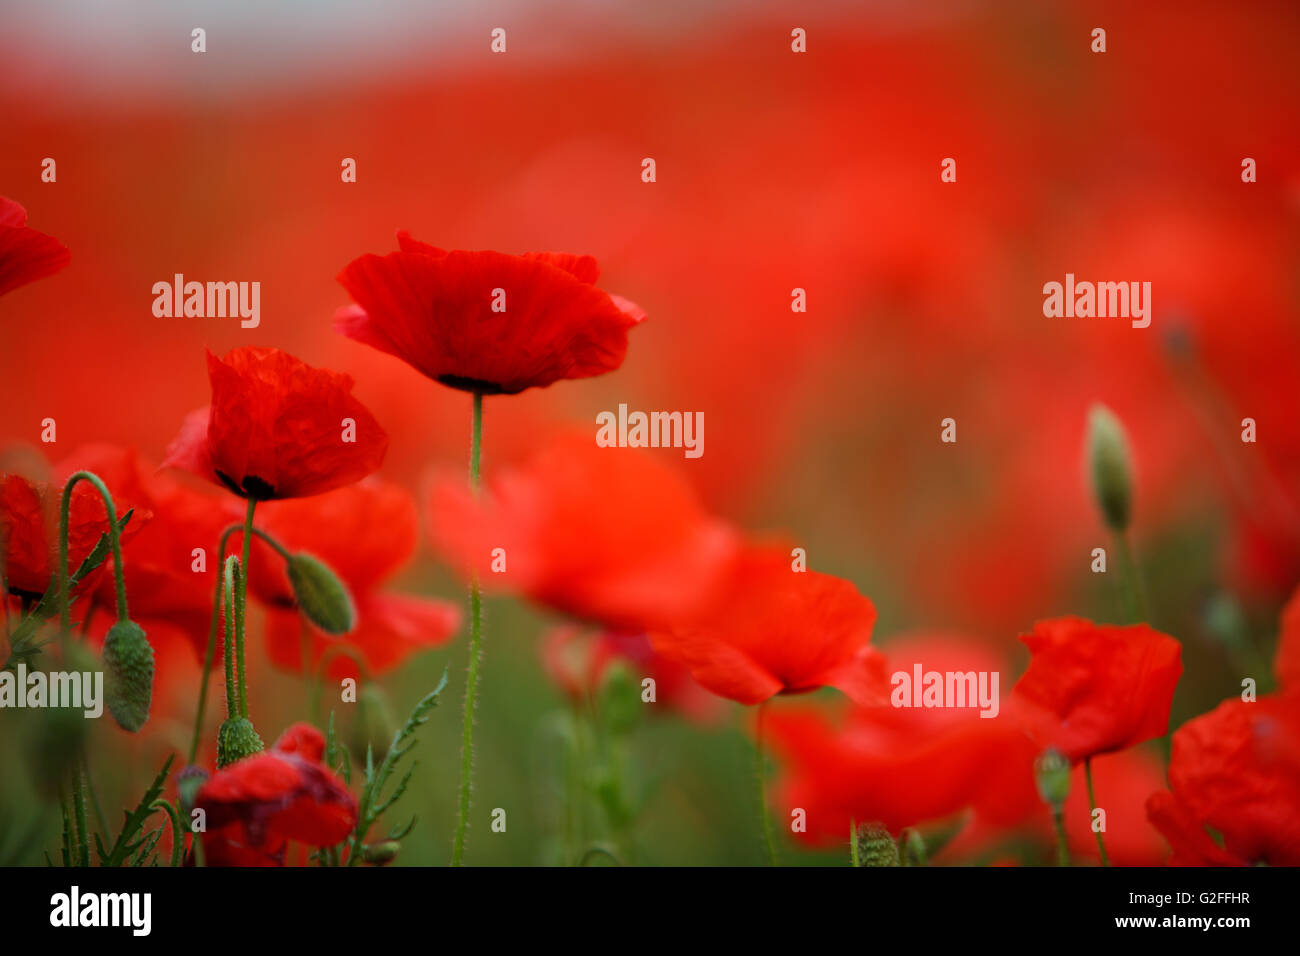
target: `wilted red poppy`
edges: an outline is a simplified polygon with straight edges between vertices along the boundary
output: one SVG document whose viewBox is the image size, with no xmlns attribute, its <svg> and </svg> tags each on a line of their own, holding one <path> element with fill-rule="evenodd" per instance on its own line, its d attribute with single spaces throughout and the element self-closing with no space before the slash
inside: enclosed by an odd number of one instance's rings
<svg viewBox="0 0 1300 956">
<path fill-rule="evenodd" d="M 164 465 L 182 468 L 219 483 L 239 496 L 263 500 L 316 495 L 354 482 L 379 468 L 387 448 L 387 435 L 364 406 L 350 393 L 354 381 L 345 374 L 314 368 L 275 348 L 241 347 L 220 358 L 209 352 L 207 358 L 213 404 L 190 414 L 168 450 Z"/>
<path fill-rule="evenodd" d="M 1212 711 L 1186 723 L 1174 733 L 1168 770 L 1169 790 L 1153 794 L 1147 804 L 1147 815 L 1173 845 L 1172 865 L 1300 865 L 1300 695 L 1269 695 L 1252 702 L 1231 698 Z"/>
<path fill-rule="evenodd" d="M 198 790 L 194 806 L 205 811 L 207 827 L 203 844 L 209 863 L 231 861 L 243 866 L 260 860 L 265 866 L 282 862 L 285 841 L 295 841 L 321 847 L 342 843 L 357 823 L 356 799 L 330 770 L 321 765 L 325 740 L 316 728 L 300 723 L 287 729 L 273 748 L 238 761 L 217 772 Z"/>
<path fill-rule="evenodd" d="M 70 260 L 70 251 L 54 238 L 28 227 L 26 209 L 15 201 L 0 195 L 0 295 L 32 281 L 48 276 L 66 267 Z"/>
<path fill-rule="evenodd" d="M 1033 632 L 1020 638 L 1033 655 L 1028 668 L 1016 684 L 1010 697 L 1014 714 L 1040 749 L 1055 748 L 1074 763 L 1099 754 L 1121 750 L 1166 733 L 1173 694 L 1182 671 L 1180 642 L 1143 624 L 1124 627 L 1099 625 L 1080 618 L 1066 617 L 1038 622 Z"/>
<path fill-rule="evenodd" d="M 476 497 L 459 476 L 435 482 L 432 498 L 432 542 L 447 559 L 461 569 L 474 570 L 485 588 L 510 589 L 556 610 L 612 630 L 638 632 L 700 609 L 734 557 L 738 538 L 731 528 L 707 513 L 686 481 L 646 452 L 597 448 L 588 436 L 553 441 L 524 467 L 501 473 L 488 484 L 487 494 Z"/>
<path fill-rule="evenodd" d="M 1039 806 L 1032 775 L 1035 749 L 1005 714 L 981 718 L 979 707 L 939 708 L 885 706 L 855 707 L 839 718 L 809 707 L 772 709 L 765 722 L 784 769 L 779 787 L 781 805 L 805 809 L 805 839 L 818 843 L 846 840 L 851 818 L 860 822 L 879 821 L 896 834 L 903 827 L 945 818 L 971 807 L 978 823 L 1004 828 L 1027 819 Z M 1002 663 L 996 656 L 959 638 L 927 635 L 907 638 L 887 649 L 889 671 L 911 674 L 918 663 L 925 671 L 999 673 Z"/>
<path fill-rule="evenodd" d="M 789 548 L 751 547 L 733 562 L 723 583 L 703 612 L 679 618 L 666 627 L 649 633 L 655 651 L 688 667 L 696 681 L 715 694 L 746 704 L 757 704 L 778 693 L 796 693 L 833 685 L 861 704 L 883 703 L 887 693 L 887 675 L 884 659 L 869 643 L 876 615 L 874 605 L 848 581 L 816 571 L 793 571 Z"/>
<path fill-rule="evenodd" d="M 351 262 L 337 277 L 358 304 L 338 310 L 335 327 L 345 335 L 402 359 L 430 378 L 451 387 L 484 394 L 513 394 L 563 379 L 588 377 L 614 370 L 622 364 L 627 349 L 627 331 L 646 316 L 636 305 L 594 286 L 599 270 L 593 257 L 551 253 L 512 255 L 489 251 L 446 251 L 416 240 L 403 231 L 398 233 L 399 251 L 382 256 L 366 254 Z"/>
<path fill-rule="evenodd" d="M 292 552 L 306 552 L 324 561 L 338 574 L 350 591 L 356 612 L 356 627 L 341 638 L 324 634 L 298 613 L 284 561 L 257 537 L 250 561 L 250 591 L 272 607 L 267 623 L 268 651 L 275 666 L 290 672 L 303 672 L 304 632 L 312 671 L 316 670 L 325 654 L 333 653 L 328 673 L 331 677 L 355 676 L 358 668 L 348 655 L 336 652 L 343 645 L 362 659 L 371 673 L 381 673 L 402 663 L 410 654 L 447 643 L 460 626 L 461 612 L 457 606 L 437 599 L 395 594 L 380 588 L 410 562 L 417 545 L 418 512 L 412 495 L 400 486 L 375 481 L 349 486 L 317 497 L 270 503 L 259 512 L 259 527 Z M 238 547 L 239 535 L 234 535 L 231 547 Z"/>
<path fill-rule="evenodd" d="M 59 508 L 64 485 L 34 482 L 15 474 L 0 475 L 0 544 L 3 548 L 3 562 L 0 566 L 10 594 L 33 600 L 42 596 L 49 588 L 58 571 Z M 109 528 L 106 509 L 98 492 L 88 483 L 80 481 L 73 491 L 69 509 L 69 575 L 73 574 Z M 120 539 L 125 544 L 151 519 L 150 511 L 142 509 L 134 512 Z M 93 588 L 107 566 L 103 564 L 79 584 L 76 594 L 83 594 Z M 125 509 L 118 508 L 119 522 Z"/>
</svg>

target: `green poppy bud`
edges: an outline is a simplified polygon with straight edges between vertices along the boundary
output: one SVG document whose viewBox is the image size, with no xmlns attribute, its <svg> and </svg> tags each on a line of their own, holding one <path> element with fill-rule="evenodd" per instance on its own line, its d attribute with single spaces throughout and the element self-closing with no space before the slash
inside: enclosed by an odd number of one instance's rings
<svg viewBox="0 0 1300 956">
<path fill-rule="evenodd" d="M 322 631 L 334 635 L 346 634 L 354 627 L 355 615 L 352 599 L 345 585 L 330 567 L 318 558 L 306 553 L 298 553 L 287 559 L 287 573 L 298 604 L 305 616 Z"/>
<path fill-rule="evenodd" d="M 859 865 L 865 867 L 897 867 L 901 865 L 897 844 L 882 823 L 859 824 L 855 836 L 858 846 Z"/>
<path fill-rule="evenodd" d="M 924 839 L 918 831 L 912 828 L 907 828 L 899 837 L 901 865 L 907 867 L 926 866 L 928 861 L 927 850 Z"/>
<path fill-rule="evenodd" d="M 1039 793 L 1044 802 L 1055 807 L 1061 806 L 1069 795 L 1070 787 L 1070 763 L 1059 751 L 1049 749 L 1039 757 L 1035 764 L 1035 778 Z"/>
<path fill-rule="evenodd" d="M 398 854 L 401 848 L 400 842 L 395 840 L 389 840 L 376 844 L 366 846 L 363 852 L 364 863 L 381 866 L 392 862 Z"/>
<path fill-rule="evenodd" d="M 249 719 L 241 717 L 227 719 L 220 727 L 218 735 L 218 751 L 217 764 L 218 770 L 246 757 L 262 752 L 265 748 L 262 740 Z"/>
<path fill-rule="evenodd" d="M 1088 462 L 1093 492 L 1108 527 L 1115 531 L 1122 532 L 1127 529 L 1131 518 L 1132 498 L 1132 463 L 1125 431 L 1117 417 L 1105 406 L 1098 404 L 1090 409 L 1088 435 Z"/>
<path fill-rule="evenodd" d="M 147 722 L 151 703 L 154 672 L 154 652 L 143 629 L 132 621 L 117 621 L 108 631 L 103 647 L 106 682 L 105 694 L 108 707 L 116 722 L 126 731 L 137 732 Z"/>
<path fill-rule="evenodd" d="M 177 774 L 176 779 L 181 813 L 188 818 L 195 805 L 196 798 L 199 790 L 209 778 L 208 772 L 202 768 L 195 765 L 189 765 Z"/>
<path fill-rule="evenodd" d="M 366 680 L 358 695 L 356 718 L 351 722 L 348 743 L 358 762 L 364 764 L 368 747 L 373 750 L 373 757 L 376 762 L 382 761 L 392 743 L 397 726 L 396 718 L 388 698 L 380 685 L 374 681 Z"/>
</svg>

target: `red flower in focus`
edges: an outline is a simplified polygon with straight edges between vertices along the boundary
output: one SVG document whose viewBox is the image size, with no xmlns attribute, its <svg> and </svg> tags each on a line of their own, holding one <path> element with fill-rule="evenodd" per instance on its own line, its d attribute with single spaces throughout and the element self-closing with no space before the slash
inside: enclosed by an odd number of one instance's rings
<svg viewBox="0 0 1300 956">
<path fill-rule="evenodd" d="M 484 496 L 476 497 L 460 476 L 436 482 L 432 498 L 433 542 L 454 565 L 477 572 L 483 586 L 509 588 L 558 611 L 611 630 L 639 632 L 700 609 L 732 560 L 738 544 L 733 530 L 706 512 L 690 487 L 673 472 L 643 452 L 597 448 L 589 437 L 553 442 L 523 468 L 498 475 Z M 505 571 L 493 570 L 493 550 L 504 549 Z"/>
<path fill-rule="evenodd" d="M 599 267 L 591 256 L 534 252 L 519 256 L 489 251 L 446 251 L 418 241 L 399 231 L 399 251 L 382 256 L 366 254 L 347 265 L 337 278 L 359 305 L 342 308 L 335 316 L 335 327 L 345 335 L 402 359 L 430 378 L 451 387 L 486 394 L 512 394 L 565 379 L 589 377 L 614 370 L 622 364 L 626 351 L 628 330 L 646 317 L 634 304 L 595 287 Z"/>
<path fill-rule="evenodd" d="M 324 848 L 342 842 L 356 825 L 358 808 L 354 797 L 334 774 L 321 764 L 325 743 L 318 729 L 300 722 L 287 729 L 271 750 L 239 760 L 212 776 L 198 791 L 194 804 L 206 813 L 207 830 L 203 837 L 206 860 L 209 865 L 282 865 L 288 840 Z"/>
<path fill-rule="evenodd" d="M 887 706 L 854 707 L 840 721 L 810 707 L 773 709 L 764 719 L 785 769 L 779 788 L 781 804 L 806 809 L 806 839 L 818 843 L 846 840 L 851 819 L 882 822 L 893 834 L 908 826 L 944 818 L 973 807 L 977 825 L 999 828 L 1019 824 L 1040 808 L 1032 773 L 1035 750 L 1016 725 L 1003 716 L 980 718 L 979 708 L 899 708 Z M 918 662 L 925 670 L 998 672 L 1001 661 L 986 652 L 954 638 L 910 638 L 886 651 L 891 670 L 909 673 Z"/>
<path fill-rule="evenodd" d="M 44 594 L 57 576 L 58 558 L 59 508 L 64 485 L 34 482 L 15 474 L 0 475 L 0 545 L 3 549 L 3 561 L 0 566 L 10 594 L 35 600 Z M 69 576 L 73 574 L 109 528 L 106 509 L 98 492 L 84 480 L 73 490 L 69 511 Z M 138 510 L 133 514 L 121 536 L 124 546 L 152 516 L 148 511 Z M 107 561 L 79 584 L 76 594 L 85 594 L 105 571 Z M 119 522 L 125 509 L 118 508 Z"/>
<path fill-rule="evenodd" d="M 888 689 L 884 658 L 868 645 L 876 615 L 874 605 L 846 580 L 812 571 L 792 571 L 789 548 L 749 548 L 734 562 L 725 581 L 704 611 L 649 633 L 654 650 L 667 658 L 687 665 L 696 681 L 715 694 L 746 704 L 757 704 L 779 693 L 796 693 L 834 685 L 861 705 L 882 702 Z"/>
<path fill-rule="evenodd" d="M 250 590 L 273 607 L 267 623 L 268 648 L 273 663 L 284 671 L 303 672 L 303 628 L 308 629 L 310 662 L 314 672 L 329 649 L 344 644 L 364 660 L 371 673 L 381 673 L 402 663 L 411 653 L 446 643 L 460 627 L 460 608 L 440 600 L 394 594 L 380 588 L 409 562 L 416 550 L 418 515 L 412 495 L 400 486 L 375 482 L 346 487 L 314 498 L 270 503 L 260 512 L 259 526 L 289 550 L 306 552 L 328 563 L 348 587 L 354 601 L 357 624 L 353 631 L 342 637 L 327 636 L 298 614 L 283 560 L 259 538 L 254 538 L 254 552 L 250 559 Z M 357 675 L 355 662 L 341 654 L 330 663 L 329 676 L 339 678 Z M 241 535 L 234 535 L 232 547 L 236 547 Z"/>
<path fill-rule="evenodd" d="M 1125 627 L 1098 625 L 1080 618 L 1066 617 L 1036 623 L 1034 632 L 1021 638 L 1033 655 L 1029 666 L 1011 692 L 1012 709 L 1031 738 L 1041 749 L 1056 748 L 1073 762 L 1104 753 L 1122 750 L 1166 733 L 1173 694 L 1181 672 L 1181 645 L 1174 639 L 1143 624 Z"/>
<path fill-rule="evenodd" d="M 1223 702 L 1213 711 L 1189 721 L 1174 733 L 1168 775 L 1170 790 L 1153 793 L 1147 803 L 1148 817 L 1173 846 L 1171 865 L 1300 865 L 1300 695 L 1288 694 L 1250 702 L 1235 698 Z M 1223 843 L 1216 841 L 1207 828 L 1217 831 Z"/>
<path fill-rule="evenodd" d="M 179 467 L 219 483 L 240 496 L 264 500 L 315 495 L 355 482 L 380 467 L 388 446 L 387 435 L 364 406 L 351 395 L 353 380 L 345 374 L 313 368 L 278 349 L 241 347 L 219 359 L 209 351 L 207 357 L 213 404 L 190 414 L 169 449 L 163 466 Z M 345 427 L 353 440 L 345 440 Z"/>
<path fill-rule="evenodd" d="M 723 702 L 696 684 L 686 668 L 655 653 L 646 635 L 605 632 L 594 634 L 572 624 L 552 628 L 543 638 L 541 648 L 543 666 L 548 676 L 568 697 L 579 701 L 594 693 L 611 666 L 621 662 L 628 666 L 638 681 L 648 678 L 655 680 L 656 703 L 703 723 L 711 722 L 721 715 Z"/>
<path fill-rule="evenodd" d="M 27 215 L 23 206 L 13 200 L 0 196 L 0 295 L 33 281 L 54 274 L 67 266 L 70 261 L 70 251 L 55 239 L 27 226 Z"/>
</svg>

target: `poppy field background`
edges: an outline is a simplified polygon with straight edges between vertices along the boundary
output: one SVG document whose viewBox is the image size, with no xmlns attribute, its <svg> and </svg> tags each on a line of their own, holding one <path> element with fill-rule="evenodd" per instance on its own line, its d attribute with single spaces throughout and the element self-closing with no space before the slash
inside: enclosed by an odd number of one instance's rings
<svg viewBox="0 0 1300 956">
<path fill-rule="evenodd" d="M 663 448 L 644 452 L 690 487 L 713 516 L 806 549 L 811 569 L 850 580 L 877 609 L 872 644 L 887 654 L 918 639 L 990 662 L 1008 692 L 1030 657 L 1017 638 L 1048 617 L 1126 624 L 1116 576 L 1090 573 L 1091 549 L 1110 543 L 1084 474 L 1088 410 L 1102 403 L 1125 425 L 1136 471 L 1132 533 L 1153 627 L 1182 643 L 1169 730 L 1239 694 L 1245 676 L 1270 693 L 1283 610 L 1300 581 L 1300 76 L 1294 68 L 1300 13 L 1292 4 L 1001 4 L 668 4 L 657 10 L 581 3 L 335 8 L 125 4 L 112 15 L 75 2 L 17 6 L 0 31 L 0 191 L 72 252 L 69 267 L 0 298 L 0 467 L 62 480 L 94 444 L 135 450 L 149 471 L 163 460 L 185 416 L 210 397 L 206 356 L 250 345 L 284 350 L 315 367 L 343 372 L 390 439 L 379 477 L 397 496 L 371 527 L 346 529 L 388 571 L 366 589 L 444 602 L 459 615 L 444 645 L 397 654 L 379 682 L 399 720 L 449 670 L 449 689 L 422 729 L 406 811 L 420 817 L 396 863 L 438 865 L 450 859 L 466 663 L 465 588 L 451 561 L 431 546 L 434 491 L 448 473 L 464 480 L 471 400 L 336 332 L 332 318 L 350 299 L 335 277 L 359 255 L 391 251 L 399 228 L 446 249 L 557 250 L 596 256 L 602 286 L 645 309 L 617 372 L 487 401 L 482 455 L 486 480 L 577 434 L 594 444 L 596 414 L 619 407 L 704 412 L 704 456 Z M 758 864 L 750 710 L 687 685 L 677 705 L 620 713 L 606 682 L 595 689 L 595 725 L 566 690 L 584 646 L 565 620 L 516 596 L 488 593 L 469 861 L 475 864 L 568 863 L 603 845 L 643 864 Z M 151 724 L 133 738 L 105 719 L 91 726 L 90 763 L 105 807 L 129 806 L 168 753 L 188 743 L 207 619 L 152 634 L 160 672 Z M 790 838 L 789 806 L 810 804 L 797 753 L 816 763 L 809 709 L 840 715 L 844 695 L 826 689 L 772 702 L 772 801 L 783 864 L 844 862 L 846 840 Z M 60 828 L 40 792 L 35 714 L 0 713 L 0 794 L 0 863 L 37 864 Z M 1166 737 L 1096 761 L 1114 862 L 1162 864 L 1170 852 L 1144 806 L 1165 785 Z M 249 625 L 250 707 L 267 742 L 312 711 L 312 688 L 276 663 L 277 581 L 257 581 Z M 1041 286 L 1070 272 L 1087 279 L 1151 281 L 1153 323 L 1043 317 Z M 261 320 L 155 317 L 151 286 L 178 273 L 199 281 L 260 280 Z M 1051 862 L 1048 809 L 1038 804 L 992 839 L 966 832 L 945 862 Z M 899 734 L 899 790 L 952 773 L 955 752 Z M 1096 859 L 1086 822 L 1070 843 L 1078 862 Z M 207 29 L 207 53 L 190 53 L 192 27 Z M 509 31 L 505 55 L 488 49 L 495 26 Z M 791 52 L 791 28 L 807 30 L 807 54 Z M 508 812 L 507 833 L 489 831 L 494 807 Z M 1088 48 L 1095 26 L 1108 31 L 1104 55 Z M 343 158 L 356 158 L 357 182 L 339 181 Z M 1241 181 L 1242 158 L 1257 160 L 1258 182 Z M 57 159 L 57 182 L 40 181 L 43 158 Z M 957 182 L 940 181 L 943 158 L 957 159 Z M 793 288 L 807 289 L 807 312 L 790 311 Z M 1258 422 L 1258 442 L 1240 441 L 1244 417 Z M 57 443 L 40 442 L 44 418 L 57 421 Z M 938 439 L 946 417 L 957 421 L 956 444 Z M 656 182 L 641 181 L 642 158 L 656 159 Z M 577 783 L 564 754 L 582 755 Z M 335 704 L 342 728 L 358 719 Z"/>
</svg>

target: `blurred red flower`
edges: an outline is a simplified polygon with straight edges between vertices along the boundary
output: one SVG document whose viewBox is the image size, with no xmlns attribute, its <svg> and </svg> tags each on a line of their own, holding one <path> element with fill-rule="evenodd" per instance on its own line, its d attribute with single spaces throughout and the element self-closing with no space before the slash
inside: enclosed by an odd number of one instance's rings
<svg viewBox="0 0 1300 956">
<path fill-rule="evenodd" d="M 611 666 L 621 662 L 629 666 L 637 681 L 649 678 L 655 681 L 656 703 L 696 721 L 708 724 L 722 715 L 723 701 L 698 685 L 692 678 L 687 667 L 656 654 L 645 634 L 607 632 L 593 633 L 571 624 L 554 627 L 541 640 L 541 654 L 544 670 L 553 683 L 570 699 L 581 700 L 594 693 Z"/>
<path fill-rule="evenodd" d="M 354 482 L 379 468 L 388 447 L 387 435 L 364 406 L 351 395 L 352 377 L 340 373 L 314 368 L 278 349 L 245 347 L 232 350 L 223 359 L 207 353 L 213 404 L 190 414 L 168 450 L 164 466 L 175 466 L 216 482 L 241 496 L 262 500 L 316 495 Z"/>
<path fill-rule="evenodd" d="M 1189 721 L 1174 733 L 1168 774 L 1169 790 L 1153 793 L 1147 803 L 1148 817 L 1172 844 L 1171 865 L 1300 865 L 1300 694 L 1265 696 L 1254 702 L 1231 698 L 1209 713 Z M 1216 842 L 1207 827 L 1222 837 Z"/>
<path fill-rule="evenodd" d="M 446 251 L 414 239 L 405 230 L 398 233 L 399 251 L 380 256 L 368 253 L 351 262 L 337 277 L 358 305 L 338 310 L 335 325 L 342 334 L 402 359 L 428 377 L 454 388 L 485 394 L 512 394 L 567 378 L 584 378 L 614 370 L 622 364 L 627 349 L 627 331 L 646 316 L 636 305 L 594 287 L 599 267 L 591 256 L 533 252 L 519 256 L 489 251 Z"/>
<path fill-rule="evenodd" d="M 335 845 L 345 839 L 357 823 L 357 801 L 336 776 L 321 764 L 325 743 L 318 729 L 300 722 L 287 729 L 272 749 L 237 761 L 209 778 L 196 794 L 195 807 L 205 811 L 207 828 L 202 840 L 208 865 L 282 865 L 286 841 L 296 841 L 319 847 Z"/>
<path fill-rule="evenodd" d="M 708 514 L 684 480 L 645 452 L 597 448 L 590 437 L 575 436 L 554 441 L 523 467 L 498 474 L 482 497 L 476 497 L 460 476 L 436 481 L 432 496 L 433 542 L 442 555 L 459 568 L 477 572 L 484 587 L 507 588 L 558 611 L 612 630 L 638 632 L 700 609 L 736 554 L 738 536 L 728 525 Z M 495 570 L 493 550 L 501 549 Z"/>
<path fill-rule="evenodd" d="M 779 693 L 796 693 L 834 685 L 861 705 L 882 702 L 888 687 L 884 658 L 869 643 L 876 616 L 874 605 L 847 580 L 813 571 L 793 571 L 789 548 L 749 547 L 733 562 L 726 579 L 707 607 L 698 614 L 679 618 L 664 628 L 649 632 L 653 648 L 664 657 L 687 665 L 696 681 L 715 694 L 746 704 L 757 704 Z"/>
<path fill-rule="evenodd" d="M 1182 671 L 1180 642 L 1143 624 L 1124 627 L 1098 625 L 1074 616 L 1037 622 L 1033 633 L 1020 638 L 1033 655 L 1029 666 L 1011 692 L 1011 710 L 1034 742 L 1042 749 L 1056 748 L 1073 762 L 1126 748 L 1166 733 L 1174 690 Z"/>
<path fill-rule="evenodd" d="M 259 538 L 255 538 L 250 563 L 250 591 L 272 607 L 267 623 L 268 650 L 273 663 L 284 671 L 302 673 L 305 628 L 313 673 L 330 648 L 347 647 L 363 660 L 371 673 L 381 673 L 402 663 L 410 654 L 446 643 L 460 627 L 460 607 L 441 600 L 395 594 L 380 588 L 409 563 L 416 550 L 418 515 L 412 494 L 395 484 L 365 482 L 311 498 L 268 503 L 259 514 L 258 526 L 291 551 L 308 553 L 328 563 L 349 588 L 356 609 L 356 627 L 344 637 L 326 636 L 298 613 L 283 559 Z M 328 672 L 331 677 L 356 676 L 356 664 L 344 654 L 332 661 Z M 241 535 L 235 534 L 231 548 L 237 548 Z"/>
<path fill-rule="evenodd" d="M 1032 772 L 1035 748 L 1005 715 L 983 719 L 976 708 L 902 708 L 875 706 L 853 708 L 840 720 L 810 707 L 774 709 L 765 717 L 775 748 L 786 768 L 779 789 L 781 805 L 806 810 L 806 839 L 818 843 L 846 840 L 850 821 L 882 823 L 895 834 L 904 827 L 945 818 L 972 807 L 979 825 L 1006 827 L 1023 821 L 1039 808 Z M 928 670 L 997 672 L 1002 667 L 999 658 L 961 639 L 929 635 L 906 638 L 886 651 L 891 670 L 910 673 L 917 662 Z"/>
<path fill-rule="evenodd" d="M 48 276 L 66 267 L 70 261 L 70 251 L 54 238 L 28 227 L 26 209 L 15 201 L 0 195 L 0 295 L 32 281 Z"/>
<path fill-rule="evenodd" d="M 34 600 L 42 597 L 57 576 L 58 560 L 59 512 L 63 483 L 34 482 L 18 474 L 0 474 L 0 544 L 3 548 L 3 561 L 0 565 L 9 594 Z M 107 513 L 99 492 L 83 480 L 73 491 L 69 508 L 69 576 L 74 573 L 109 528 Z M 152 518 L 150 512 L 142 509 L 134 513 L 120 536 L 124 545 Z M 80 583 L 73 597 L 91 591 L 106 569 L 107 561 Z M 118 508 L 119 522 L 125 509 Z"/>
</svg>

